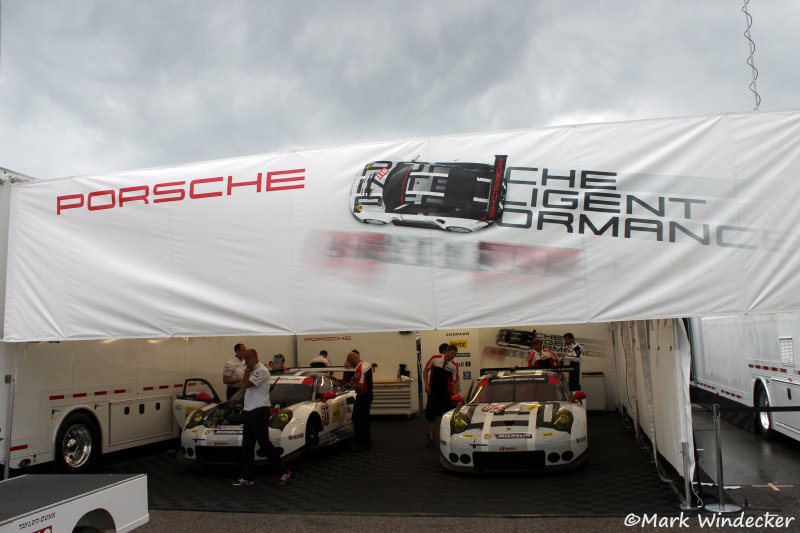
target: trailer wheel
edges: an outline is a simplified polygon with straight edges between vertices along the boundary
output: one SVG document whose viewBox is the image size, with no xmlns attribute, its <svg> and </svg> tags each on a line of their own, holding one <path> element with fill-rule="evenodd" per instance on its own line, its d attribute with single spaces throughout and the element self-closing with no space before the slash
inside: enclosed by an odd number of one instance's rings
<svg viewBox="0 0 800 533">
<path fill-rule="evenodd" d="M 65 472 L 74 473 L 86 471 L 99 452 L 99 446 L 98 431 L 95 423 L 90 417 L 82 413 L 73 413 L 63 421 L 58 431 L 55 444 L 55 459 L 60 469 Z"/>
<path fill-rule="evenodd" d="M 756 420 L 755 421 L 761 435 L 764 439 L 771 440 L 775 439 L 776 433 L 773 428 L 772 417 L 770 412 L 757 411 L 755 416 Z M 763 385 L 759 383 L 756 388 L 755 399 L 756 397 L 756 405 L 760 408 L 769 408 L 770 406 L 767 393 Z"/>
</svg>

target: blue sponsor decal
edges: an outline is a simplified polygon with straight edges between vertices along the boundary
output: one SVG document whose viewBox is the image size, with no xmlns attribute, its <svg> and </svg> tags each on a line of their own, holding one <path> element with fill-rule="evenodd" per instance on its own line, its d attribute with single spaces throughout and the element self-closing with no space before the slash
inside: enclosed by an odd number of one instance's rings
<svg viewBox="0 0 800 533">
<path fill-rule="evenodd" d="M 304 437 L 304 434 L 302 433 L 298 433 L 300 434 L 290 435 L 288 437 L 289 440 L 293 440 L 300 439 Z"/>
<path fill-rule="evenodd" d="M 581 443 L 587 440 L 587 436 L 583 435 L 585 436 L 580 437 L 576 439 L 575 440 L 576 443 Z"/>
<path fill-rule="evenodd" d="M 500 439 L 527 439 L 532 438 L 532 434 L 522 433 L 508 433 L 504 434 L 495 434 L 493 438 Z"/>
</svg>

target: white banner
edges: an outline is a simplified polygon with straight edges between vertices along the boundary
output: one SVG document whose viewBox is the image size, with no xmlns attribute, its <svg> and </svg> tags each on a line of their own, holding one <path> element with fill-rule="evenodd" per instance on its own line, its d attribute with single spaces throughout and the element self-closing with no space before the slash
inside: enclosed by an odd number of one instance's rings
<svg viewBox="0 0 800 533">
<path fill-rule="evenodd" d="M 20 185 L 12 193 L 4 339 L 8 341 L 138 337 L 354 332 L 591 322 L 800 309 L 797 243 L 800 212 L 795 206 L 800 187 L 800 111 L 788 110 L 588 125 L 418 139 L 255 156 Z"/>
</svg>

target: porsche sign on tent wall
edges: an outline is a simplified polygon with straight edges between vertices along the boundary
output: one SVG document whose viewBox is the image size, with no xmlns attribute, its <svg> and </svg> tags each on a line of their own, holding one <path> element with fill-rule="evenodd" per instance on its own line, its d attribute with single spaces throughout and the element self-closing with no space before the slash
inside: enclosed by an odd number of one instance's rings
<svg viewBox="0 0 800 533">
<path fill-rule="evenodd" d="M 800 308 L 797 246 L 800 223 L 800 111 L 731 114 L 426 138 L 271 154 L 18 185 L 12 190 L 4 337 L 5 341 L 399 330 L 629 320 L 642 318 L 753 313 Z"/>
</svg>

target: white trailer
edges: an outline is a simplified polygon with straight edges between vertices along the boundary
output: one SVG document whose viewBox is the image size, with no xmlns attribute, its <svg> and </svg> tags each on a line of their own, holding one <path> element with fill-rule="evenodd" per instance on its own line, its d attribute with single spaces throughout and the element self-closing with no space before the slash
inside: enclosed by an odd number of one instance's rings
<svg viewBox="0 0 800 533">
<path fill-rule="evenodd" d="M 100 453 L 112 452 L 178 437 L 179 429 L 176 421 L 183 413 L 173 416 L 173 399 L 182 393 L 186 378 L 204 378 L 221 391 L 223 363 L 233 354 L 235 339 L 217 338 L 139 339 L 26 343 L 0 343 L 0 375 L 5 377 L 0 402 L 0 442 L 11 468 L 21 468 L 53 460 L 65 471 L 83 472 Z M 246 342 L 260 344 L 253 338 L 246 338 Z M 192 384 L 200 390 L 201 381 Z"/>
<path fill-rule="evenodd" d="M 777 432 L 800 440 L 800 355 L 793 341 L 800 338 L 800 313 L 782 313 L 775 314 L 694 318 L 689 320 L 692 346 L 693 372 L 692 384 L 698 388 L 747 407 L 791 407 L 799 409 L 795 411 L 758 412 L 754 419 L 755 426 L 765 438 L 773 438 Z"/>
<path fill-rule="evenodd" d="M 75 531 L 86 532 L 113 531 L 120 533 L 127 532 L 149 521 L 147 505 L 147 477 L 141 474 L 135 475 L 108 474 L 67 476 L 49 475 L 22 476 L 0 482 L 0 533 L 51 533 Z"/>
</svg>

